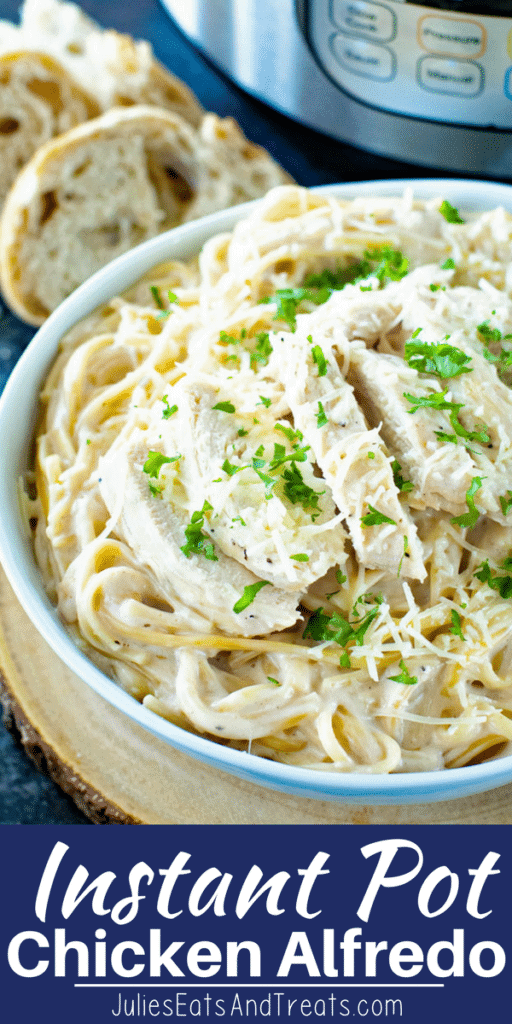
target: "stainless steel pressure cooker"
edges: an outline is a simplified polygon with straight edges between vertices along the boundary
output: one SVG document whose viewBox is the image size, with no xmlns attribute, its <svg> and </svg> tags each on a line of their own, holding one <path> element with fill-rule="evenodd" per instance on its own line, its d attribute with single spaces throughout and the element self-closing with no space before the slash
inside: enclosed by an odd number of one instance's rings
<svg viewBox="0 0 512 1024">
<path fill-rule="evenodd" d="M 161 0 L 182 30 L 207 56 L 244 89 L 302 123 L 341 140 L 391 158 L 448 169 L 512 178 L 512 3 L 499 0 L 483 3 L 478 0 L 434 0 L 429 4 L 395 0 Z"/>
</svg>

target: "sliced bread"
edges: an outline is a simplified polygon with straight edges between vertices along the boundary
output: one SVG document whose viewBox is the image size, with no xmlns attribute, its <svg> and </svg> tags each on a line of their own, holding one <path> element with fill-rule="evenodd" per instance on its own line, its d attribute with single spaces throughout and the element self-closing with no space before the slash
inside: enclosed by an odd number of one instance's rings
<svg viewBox="0 0 512 1024">
<path fill-rule="evenodd" d="M 235 122 L 207 114 L 198 132 L 176 114 L 150 107 L 116 108 L 54 139 L 39 150 L 18 177 L 6 201 L 0 225 L 0 281 L 4 297 L 15 313 L 27 322 L 38 326 L 57 305 L 90 275 L 122 252 L 170 227 L 196 217 L 264 194 L 269 188 L 292 180 L 265 151 L 248 143 Z"/>
<path fill-rule="evenodd" d="M 8 53 L 0 56 L 0 207 L 20 170 L 40 146 L 59 134 L 99 114 L 99 108 L 95 100 L 77 85 L 65 69 L 51 57 L 35 52 L 24 51 Z"/>
<path fill-rule="evenodd" d="M 113 30 L 105 30 L 85 15 L 78 5 L 60 0 L 24 0 L 21 11 L 20 38 L 34 49 L 49 53 L 59 60 L 84 88 L 94 96 L 104 112 L 115 105 L 148 104 L 162 107 L 178 114 L 194 126 L 199 124 L 204 111 L 191 90 L 156 61 L 150 44 L 145 41 L 136 41 Z"/>
<path fill-rule="evenodd" d="M 293 178 L 276 163 L 265 149 L 248 140 L 235 120 L 231 117 L 221 118 L 212 113 L 204 115 L 198 133 L 198 156 L 204 155 L 205 173 L 201 175 L 200 185 L 185 212 L 184 221 L 194 220 L 211 212 L 262 197 L 271 189 L 279 185 L 295 183 Z"/>
</svg>

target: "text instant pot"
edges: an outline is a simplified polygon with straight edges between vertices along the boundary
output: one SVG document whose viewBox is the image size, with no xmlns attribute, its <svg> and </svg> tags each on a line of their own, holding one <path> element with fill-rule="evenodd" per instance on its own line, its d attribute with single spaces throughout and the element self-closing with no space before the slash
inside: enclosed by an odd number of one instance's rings
<svg viewBox="0 0 512 1024">
<path fill-rule="evenodd" d="M 360 847 L 360 855 L 370 866 L 350 920 L 344 914 L 344 893 L 349 893 L 354 908 L 354 881 L 343 869 L 342 860 L 320 850 L 301 867 L 269 874 L 256 864 L 233 874 L 214 866 L 195 871 L 195 856 L 183 850 L 177 853 L 166 867 L 152 866 L 142 859 L 121 875 L 109 869 L 95 876 L 79 862 L 67 844 L 56 842 L 42 873 L 33 905 L 37 926 L 19 931 L 9 941 L 7 955 L 11 970 L 21 978 L 34 979 L 48 972 L 58 978 L 181 979 L 287 979 L 298 984 L 308 979 L 450 978 L 471 975 L 493 979 L 505 969 L 505 948 L 492 937 L 492 910 L 501 897 L 499 855 L 491 850 L 474 862 L 469 848 L 465 865 L 454 871 L 443 863 L 426 872 L 421 845 L 403 838 L 386 838 Z M 418 925 L 417 942 L 412 934 L 393 935 L 393 902 L 405 894 Z M 467 941 L 465 931 L 469 919 L 482 922 L 479 941 Z M 443 915 L 454 908 L 459 926 L 443 929 Z M 275 930 L 275 922 L 289 917 L 289 931 Z M 285 851 L 279 850 L 274 860 L 286 861 Z M 385 901 L 385 922 L 378 908 Z M 436 930 L 424 923 L 436 920 Z M 265 925 L 264 939 L 261 926 L 262 913 Z"/>
</svg>

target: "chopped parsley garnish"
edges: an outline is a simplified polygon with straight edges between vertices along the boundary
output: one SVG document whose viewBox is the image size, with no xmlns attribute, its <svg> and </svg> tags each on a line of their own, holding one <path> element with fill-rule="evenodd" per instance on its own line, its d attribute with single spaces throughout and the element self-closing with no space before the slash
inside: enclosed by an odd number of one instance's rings
<svg viewBox="0 0 512 1024">
<path fill-rule="evenodd" d="M 318 305 L 325 303 L 334 291 L 343 289 L 347 284 L 356 284 L 370 277 L 377 277 L 381 287 L 388 281 L 400 281 L 408 272 L 408 261 L 401 252 L 384 245 L 365 252 L 363 258 L 335 271 L 326 269 L 319 274 L 312 274 L 307 276 L 302 287 L 281 289 L 273 295 L 261 300 L 265 303 L 275 302 L 277 307 L 274 319 L 284 321 L 293 333 L 296 329 L 296 320 L 297 310 L 301 303 L 305 301 Z"/>
<path fill-rule="evenodd" d="M 264 446 L 260 445 L 255 454 L 251 459 L 251 463 L 236 467 L 232 466 L 226 459 L 222 468 L 231 476 L 245 469 L 253 469 L 265 485 L 265 499 L 269 501 L 272 496 L 272 490 L 278 479 L 265 474 L 262 470 L 266 463 L 265 459 L 261 457 L 264 451 Z"/>
<path fill-rule="evenodd" d="M 158 452 L 154 451 L 148 451 L 148 457 L 143 467 L 143 472 L 152 478 L 158 479 L 160 470 L 163 465 L 178 461 L 181 457 L 181 455 L 169 458 Z"/>
<path fill-rule="evenodd" d="M 466 640 L 465 636 L 463 635 L 460 616 L 456 610 L 452 609 L 451 614 L 452 627 L 451 627 L 449 632 L 457 636 L 463 641 L 465 642 Z"/>
<path fill-rule="evenodd" d="M 296 328 L 296 316 L 298 307 L 302 302 L 307 301 L 317 305 L 323 304 L 330 296 L 332 289 L 328 288 L 312 289 L 305 287 L 299 287 L 297 288 L 289 288 L 277 290 L 275 295 L 262 300 L 265 303 L 276 302 L 277 307 L 274 319 L 284 321 L 288 326 L 291 332 L 295 332 Z"/>
<path fill-rule="evenodd" d="M 164 405 L 164 409 L 162 414 L 162 418 L 167 420 L 178 411 L 178 405 L 169 406 L 168 398 L 167 395 L 163 395 L 162 401 Z"/>
<path fill-rule="evenodd" d="M 512 492 L 509 488 L 505 495 L 499 497 L 499 499 L 503 515 L 507 515 L 512 507 Z"/>
<path fill-rule="evenodd" d="M 271 477 L 263 472 L 254 465 L 254 459 L 253 462 L 253 466 L 258 476 L 265 485 L 265 500 L 269 500 L 273 497 L 272 490 L 275 485 L 277 481 L 277 478 Z"/>
<path fill-rule="evenodd" d="M 421 407 L 448 411 L 450 422 L 454 431 L 453 436 L 443 431 L 435 431 L 436 436 L 441 440 L 457 444 L 457 436 L 465 440 L 484 444 L 489 443 L 488 427 L 484 424 L 476 425 L 476 430 L 468 431 L 458 419 L 459 410 L 464 407 L 463 403 L 448 402 L 445 398 L 448 388 L 441 392 L 436 392 L 426 396 L 415 396 L 404 392 L 404 397 L 413 405 L 412 409 L 408 410 L 411 415 Z"/>
<path fill-rule="evenodd" d="M 371 276 L 377 278 L 382 286 L 386 280 L 396 281 L 400 280 L 408 273 L 408 261 L 400 251 L 392 249 L 390 246 L 384 245 L 365 251 L 363 258 L 335 271 L 325 270 L 319 275 L 311 275 L 307 277 L 304 283 L 307 287 L 325 288 L 331 291 L 343 289 L 347 284 L 356 284 Z"/>
<path fill-rule="evenodd" d="M 430 283 L 429 287 L 430 291 L 435 293 L 436 292 L 441 289 L 441 285 L 432 283 Z"/>
<path fill-rule="evenodd" d="M 300 504 L 306 510 L 310 508 L 316 511 L 317 516 L 320 512 L 318 505 L 319 497 L 326 492 L 318 492 L 306 484 L 298 467 L 294 461 L 291 466 L 286 468 L 283 473 L 284 487 L 284 492 L 289 501 L 293 504 Z M 313 513 L 312 518 L 316 518 Z"/>
<path fill-rule="evenodd" d="M 335 574 L 337 582 L 341 585 L 346 582 L 347 578 L 341 571 L 342 570 L 337 570 Z M 336 591 L 326 594 L 327 599 L 330 600 L 341 591 L 337 590 Z"/>
<path fill-rule="evenodd" d="M 274 443 L 274 453 L 273 458 L 269 466 L 270 469 L 275 469 L 290 458 L 292 457 L 287 455 L 285 446 L 279 443 Z M 305 450 L 304 451 L 304 457 L 298 461 L 304 461 L 306 457 Z"/>
<path fill-rule="evenodd" d="M 486 344 L 493 342 L 500 342 L 502 339 L 502 332 L 497 328 L 491 328 L 489 319 L 476 326 L 477 330 L 485 340 Z"/>
<path fill-rule="evenodd" d="M 402 468 L 396 457 L 391 464 L 393 475 L 395 485 L 400 492 L 406 493 L 411 491 L 414 487 L 413 481 L 405 480 L 401 474 Z"/>
<path fill-rule="evenodd" d="M 375 458 L 375 453 L 371 451 L 367 453 L 367 458 L 371 460 L 374 460 Z"/>
<path fill-rule="evenodd" d="M 488 443 L 490 439 L 487 433 L 487 425 L 481 425 L 483 429 L 470 432 L 466 431 L 462 424 L 457 423 L 456 433 L 452 435 L 442 431 L 435 431 L 435 435 L 441 440 L 450 443 L 457 444 L 457 437 L 460 436 L 463 440 L 463 444 L 467 441 L 475 441 L 481 443 Z M 471 451 L 472 449 L 467 449 Z"/>
<path fill-rule="evenodd" d="M 321 377 L 327 374 L 328 361 L 326 359 L 320 346 L 315 345 L 312 350 L 312 357 L 314 362 L 317 366 L 318 370 L 318 376 Z"/>
<path fill-rule="evenodd" d="M 159 289 L 155 286 L 151 286 L 150 290 L 156 305 L 160 310 L 164 310 L 165 308 Z"/>
<path fill-rule="evenodd" d="M 316 610 L 311 616 L 303 633 L 303 638 L 309 638 L 321 642 L 334 642 L 345 647 L 349 641 L 354 641 L 359 647 L 363 645 L 368 628 L 379 613 L 379 609 L 382 599 L 376 599 L 377 604 L 368 611 L 363 617 L 358 617 L 354 622 L 349 622 L 344 616 L 337 612 L 330 615 L 326 614 L 322 608 Z M 346 658 L 339 663 L 344 667 L 350 667 L 350 663 Z"/>
<path fill-rule="evenodd" d="M 460 516 L 451 518 L 452 523 L 461 527 L 471 529 L 475 526 L 481 513 L 478 510 L 475 505 L 474 496 L 482 485 L 482 477 L 474 477 L 471 483 L 470 487 L 466 493 L 466 502 L 469 511 Z"/>
<path fill-rule="evenodd" d="M 245 466 L 234 466 L 226 459 L 223 464 L 221 468 L 227 475 L 231 477 L 247 467 Z"/>
<path fill-rule="evenodd" d="M 274 429 L 282 432 L 287 438 L 291 443 L 297 442 L 301 442 L 303 439 L 303 433 L 299 430 L 294 430 L 293 428 L 284 426 L 283 424 L 277 423 L 274 425 Z"/>
<path fill-rule="evenodd" d="M 259 581 L 253 584 L 245 586 L 242 595 L 233 607 L 233 611 L 237 614 L 246 609 L 254 600 L 258 592 L 264 587 L 271 584 L 267 581 Z"/>
<path fill-rule="evenodd" d="M 458 410 L 461 406 L 455 403 L 444 400 L 448 390 L 448 388 L 441 392 L 436 392 L 426 396 L 416 396 L 408 393 L 404 393 L 404 397 L 415 407 L 409 410 L 410 415 L 414 413 L 421 407 L 452 411 L 454 409 Z"/>
<path fill-rule="evenodd" d="M 404 536 L 403 545 L 403 553 L 399 563 L 397 574 L 397 578 L 400 577 L 403 561 L 408 551 L 409 544 L 407 536 Z"/>
<path fill-rule="evenodd" d="M 246 527 L 246 524 L 242 517 L 239 515 L 237 516 L 232 518 L 232 523 L 240 522 L 242 526 Z"/>
<path fill-rule="evenodd" d="M 263 332 L 257 335 L 255 348 L 251 354 L 250 359 L 250 364 L 253 368 L 256 363 L 263 365 L 267 365 L 270 356 L 273 350 L 272 346 L 270 342 L 268 333 Z"/>
<path fill-rule="evenodd" d="M 507 599 L 512 597 L 512 575 L 496 575 L 489 565 L 488 560 L 485 560 L 478 568 L 475 574 L 476 578 L 485 583 L 493 590 L 499 593 L 502 598 Z M 512 571 L 512 558 L 508 555 L 498 567 L 500 569 Z"/>
<path fill-rule="evenodd" d="M 228 402 L 220 402 L 213 406 L 213 410 L 221 411 L 227 413 L 233 413 L 236 411 L 234 406 L 231 402 L 227 401 Z"/>
<path fill-rule="evenodd" d="M 165 306 L 161 296 L 159 288 L 155 286 L 151 286 L 150 291 L 157 307 L 161 312 L 159 317 L 164 317 L 169 315 L 170 311 L 165 309 Z M 171 305 L 178 303 L 178 298 L 170 289 L 168 292 L 168 300 Z"/>
<path fill-rule="evenodd" d="M 268 332 L 262 332 L 257 335 L 255 339 L 247 339 L 247 328 L 242 328 L 239 338 L 228 334 L 224 331 L 220 331 L 219 342 L 222 346 L 233 345 L 240 345 L 243 340 L 255 341 L 255 346 L 253 350 L 250 354 L 250 367 L 255 370 L 257 364 L 266 365 L 273 350 L 269 337 Z M 224 362 L 233 361 L 238 361 L 239 355 L 233 354 L 225 357 Z"/>
<path fill-rule="evenodd" d="M 212 510 L 212 506 L 209 502 L 205 501 L 201 510 L 192 513 L 191 520 L 185 529 L 186 544 L 182 546 L 180 550 L 188 557 L 192 554 L 202 554 L 209 560 L 217 561 L 213 543 L 207 535 L 203 533 L 204 519 L 205 513 Z"/>
<path fill-rule="evenodd" d="M 368 503 L 369 513 L 368 513 L 361 517 L 361 524 L 364 526 L 374 526 L 384 524 L 388 524 L 397 525 L 395 521 L 377 510 L 372 505 Z"/>
<path fill-rule="evenodd" d="M 502 376 L 501 371 L 512 366 L 512 351 L 503 349 L 497 354 L 493 353 L 486 347 L 483 353 L 484 357 L 487 361 L 498 365 L 497 371 L 499 376 Z"/>
<path fill-rule="evenodd" d="M 320 400 L 318 402 L 318 411 L 316 414 L 317 423 L 317 427 L 320 428 L 328 424 L 328 419 L 325 413 L 324 407 Z"/>
<path fill-rule="evenodd" d="M 491 351 L 489 347 L 491 343 L 500 343 L 503 341 L 508 341 L 512 339 L 512 334 L 503 335 L 499 329 L 490 327 L 490 323 L 488 319 L 476 327 L 484 344 L 483 356 L 489 362 L 497 365 L 497 372 L 500 379 L 503 379 L 503 371 L 512 366 L 512 350 L 503 348 L 497 353 Z"/>
<path fill-rule="evenodd" d="M 298 562 L 308 562 L 309 560 L 309 556 L 305 553 L 297 553 L 299 554 L 291 555 L 290 558 Z"/>
<path fill-rule="evenodd" d="M 266 407 L 264 408 L 269 408 L 271 404 L 272 400 L 263 396 L 259 395 L 260 400 L 261 401 L 256 404 L 259 405 L 263 405 Z"/>
<path fill-rule="evenodd" d="M 267 676 L 267 680 L 273 684 L 279 686 L 281 685 L 279 681 L 273 677 Z"/>
<path fill-rule="evenodd" d="M 336 612 L 331 615 L 325 614 L 323 609 L 319 608 L 311 615 L 303 633 L 303 638 L 310 638 L 316 641 L 323 642 L 329 641 L 338 643 L 341 646 L 345 646 L 349 639 L 354 636 L 354 631 L 352 626 L 340 613 Z"/>
<path fill-rule="evenodd" d="M 286 447 L 275 441 L 274 446 L 273 458 L 267 460 L 265 456 L 265 448 L 263 444 L 258 447 L 248 463 L 240 465 L 234 465 L 227 458 L 222 465 L 222 470 L 230 477 L 244 470 L 252 469 L 265 485 L 265 499 L 269 500 L 272 496 L 272 490 L 280 478 L 269 474 L 275 472 L 287 463 L 291 463 L 290 467 L 285 469 L 282 476 L 284 494 L 293 504 L 300 503 L 305 509 L 314 508 L 319 516 L 318 502 L 319 498 L 324 492 L 317 492 L 305 483 L 295 463 L 307 461 L 307 454 L 310 446 L 299 447 L 298 442 L 294 443 L 292 452 L 287 452 Z M 296 432 L 292 432 L 293 436 L 298 436 Z"/>
<path fill-rule="evenodd" d="M 433 374 L 443 378 L 452 378 L 464 373 L 471 372 L 472 368 L 467 365 L 472 359 L 459 349 L 447 344 L 432 344 L 424 342 L 408 341 L 405 346 L 405 358 L 411 367 L 421 373 Z"/>
<path fill-rule="evenodd" d="M 241 437 L 249 435 L 247 430 L 243 428 L 239 428 L 237 432 L 237 436 Z"/>
<path fill-rule="evenodd" d="M 394 677 L 389 677 L 391 681 L 394 681 L 402 684 L 409 685 L 413 685 L 417 683 L 417 677 L 411 675 L 408 670 L 406 664 L 402 658 L 399 663 L 399 667 L 401 671 L 400 674 Z"/>
<path fill-rule="evenodd" d="M 440 206 L 439 211 L 446 220 L 447 222 L 457 224 L 462 224 L 466 222 L 461 218 L 457 209 L 446 200 L 444 200 Z"/>
<path fill-rule="evenodd" d="M 309 288 L 326 289 L 331 291 L 340 290 L 348 283 L 352 281 L 354 272 L 353 267 L 349 266 L 345 268 L 339 268 L 335 271 L 326 268 L 321 273 L 317 274 L 312 273 L 305 278 L 304 285 Z"/>
<path fill-rule="evenodd" d="M 441 265 L 441 269 L 444 270 L 454 270 L 455 268 L 455 264 L 454 259 L 450 257 L 446 259 L 446 261 L 442 264 Z"/>
<path fill-rule="evenodd" d="M 414 339 L 419 336 L 419 335 L 423 329 L 424 328 L 420 327 L 416 329 L 415 330 L 412 334 L 412 338 Z"/>
<path fill-rule="evenodd" d="M 233 336 L 228 334 L 224 331 L 220 331 L 219 344 L 226 345 L 230 344 L 235 345 L 240 344 L 242 338 L 237 338 Z"/>
<path fill-rule="evenodd" d="M 409 264 L 408 260 L 400 251 L 395 250 L 388 246 L 381 246 L 369 251 L 365 252 L 365 259 L 371 262 L 378 261 L 378 266 L 369 272 L 366 276 L 373 276 L 377 277 L 382 287 L 386 280 L 393 281 L 399 281 L 408 274 Z"/>
<path fill-rule="evenodd" d="M 274 454 L 272 459 L 269 464 L 270 472 L 278 468 L 286 462 L 304 462 L 307 458 L 307 452 L 310 450 L 308 445 L 301 448 L 296 445 L 294 447 L 295 450 L 291 453 L 287 455 L 284 445 L 276 443 L 274 445 Z"/>
<path fill-rule="evenodd" d="M 383 602 L 382 594 L 374 594 L 369 592 L 365 592 L 359 596 L 355 602 L 351 613 L 356 616 L 356 620 L 360 619 L 362 615 L 356 613 L 359 605 L 366 606 L 370 603 L 374 602 L 380 606 Z"/>
<path fill-rule="evenodd" d="M 342 289 L 346 284 L 356 284 L 371 277 L 376 277 L 382 287 L 386 281 L 399 281 L 408 273 L 408 261 L 400 251 L 392 249 L 390 246 L 384 245 L 365 251 L 362 259 L 355 261 L 344 268 L 340 268 L 335 274 L 326 271 L 318 277 L 311 276 L 305 280 L 311 287 L 315 281 L 324 281 L 324 286 L 336 290 Z M 330 281 L 327 275 L 331 274 Z"/>
</svg>

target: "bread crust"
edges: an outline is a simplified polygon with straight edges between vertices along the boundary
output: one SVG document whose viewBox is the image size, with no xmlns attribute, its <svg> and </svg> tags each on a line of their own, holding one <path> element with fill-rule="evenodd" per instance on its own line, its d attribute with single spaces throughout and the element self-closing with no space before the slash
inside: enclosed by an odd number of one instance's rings
<svg viewBox="0 0 512 1024">
<path fill-rule="evenodd" d="M 177 113 L 197 128 L 205 111 L 192 91 L 155 59 L 151 45 L 146 40 L 134 40 L 131 36 L 104 28 L 84 14 L 78 5 L 60 0 L 23 0 L 20 27 L 5 24 L 5 34 L 10 46 L 13 37 L 18 37 L 20 46 L 51 54 L 59 60 L 78 83 L 95 97 L 101 111 L 106 111 L 116 105 L 125 106 L 136 104 L 154 105 Z"/>
<path fill-rule="evenodd" d="M 11 309 L 26 322 L 38 327 L 57 304 L 93 272 L 133 245 L 182 222 L 265 194 L 272 187 L 292 180 L 262 148 L 250 144 L 232 118 L 222 120 L 211 114 L 205 116 L 198 132 L 177 115 L 152 107 L 134 106 L 114 109 L 55 138 L 39 149 L 18 177 L 7 198 L 0 223 L 0 281 L 4 296 Z M 118 180 L 115 160 L 109 173 L 104 162 L 118 150 L 123 168 L 130 164 L 130 174 L 137 186 L 133 188 L 123 179 L 117 192 L 112 183 Z M 117 236 L 122 210 L 129 227 L 121 239 Z M 93 176 L 94 196 L 85 191 L 88 173 Z M 82 185 L 78 177 L 86 166 L 92 170 L 84 172 Z M 82 194 L 74 201 L 73 194 L 82 187 Z M 54 251 L 61 246 L 60 260 Z M 62 210 L 68 219 L 64 228 Z"/>
<path fill-rule="evenodd" d="M 149 44 L 136 42 L 129 36 L 120 34 L 113 30 L 109 30 L 102 33 L 104 41 L 110 42 L 116 55 L 109 63 L 108 70 L 111 76 L 110 94 L 97 95 L 104 111 L 114 106 L 152 105 L 179 115 L 194 127 L 198 127 L 205 112 L 194 93 L 178 78 L 172 74 L 159 62 L 155 59 L 151 51 L 147 60 L 141 60 L 141 49 Z"/>
<path fill-rule="evenodd" d="M 98 116 L 100 109 L 96 101 L 76 83 L 63 66 L 50 56 L 35 51 L 19 50 L 0 55 L 0 206 L 22 166 L 27 162 L 38 147 L 57 135 L 91 118 Z"/>
</svg>

